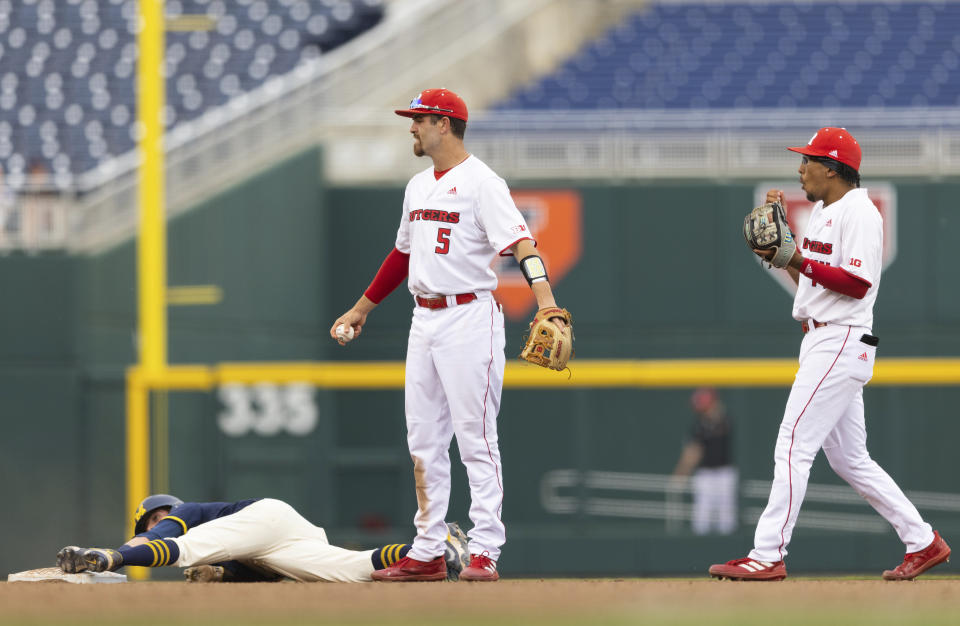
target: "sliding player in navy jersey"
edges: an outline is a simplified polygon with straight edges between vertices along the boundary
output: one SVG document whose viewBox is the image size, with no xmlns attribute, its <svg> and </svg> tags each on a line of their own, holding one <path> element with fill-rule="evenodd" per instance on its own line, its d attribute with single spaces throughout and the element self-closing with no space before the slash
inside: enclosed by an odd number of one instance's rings
<svg viewBox="0 0 960 626">
<path fill-rule="evenodd" d="M 156 494 L 144 499 L 134 515 L 136 536 L 117 549 L 65 547 L 57 555 L 58 566 L 66 573 L 114 571 L 125 565 L 154 567 L 167 565 L 185 567 L 187 579 L 197 581 L 261 581 L 291 579 L 296 581 L 367 582 L 374 571 L 388 567 L 404 557 L 410 548 L 410 544 L 391 544 L 375 549 L 359 551 L 349 550 L 329 544 L 324 530 L 310 523 L 288 504 L 276 499 L 253 499 L 234 502 L 184 502 L 169 494 Z M 446 578 L 456 580 L 468 557 L 466 537 L 456 523 L 450 523 L 446 546 Z"/>
</svg>

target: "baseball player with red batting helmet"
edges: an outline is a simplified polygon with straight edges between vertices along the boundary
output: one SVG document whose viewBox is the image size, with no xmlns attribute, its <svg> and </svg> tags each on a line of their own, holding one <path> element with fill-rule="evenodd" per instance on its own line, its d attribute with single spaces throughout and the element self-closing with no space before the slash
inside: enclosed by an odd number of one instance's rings
<svg viewBox="0 0 960 626">
<path fill-rule="evenodd" d="M 885 580 L 908 580 L 949 559 L 950 547 L 924 519 L 893 480 L 869 455 L 866 445 L 863 387 L 872 377 L 878 338 L 872 334 L 873 314 L 881 273 L 883 234 L 881 215 L 860 184 L 861 148 L 846 128 L 821 128 L 805 146 L 787 148 L 802 155 L 799 171 L 801 186 L 814 204 L 803 239 L 784 268 L 798 285 L 792 313 L 803 331 L 798 371 L 788 399 L 775 448 L 775 470 L 767 506 L 757 524 L 753 549 L 747 557 L 711 566 L 709 572 L 713 577 L 740 580 L 781 580 L 786 577 L 784 559 L 806 489 L 812 461 L 822 447 L 832 469 L 847 482 L 893 526 L 907 550 L 902 564 L 881 574 Z M 784 202 L 782 190 L 768 190 L 766 202 Z M 767 261 L 773 258 L 777 250 L 753 250 Z"/>
<path fill-rule="evenodd" d="M 490 266 L 495 254 L 516 256 L 541 310 L 557 306 L 529 229 L 511 197 L 506 182 L 464 147 L 463 138 L 468 116 L 466 102 L 449 89 L 426 89 L 416 96 L 408 107 L 394 112 L 410 119 L 414 155 L 431 157 L 432 166 L 415 175 L 406 187 L 395 245 L 361 299 L 331 325 L 330 334 L 342 344 L 361 332 L 371 310 L 405 279 L 415 302 L 407 349 L 405 377 L 405 407 L 409 449 L 414 465 L 418 510 L 414 519 L 418 534 L 408 555 L 394 566 L 374 573 L 375 581 L 410 581 L 442 578 L 445 529 L 444 522 L 450 491 L 450 443 L 455 435 L 471 489 L 470 564 L 459 578 L 471 581 L 497 581 L 496 564 L 506 537 L 501 515 L 503 496 L 503 476 L 496 429 L 505 363 L 504 315 L 491 293 L 497 286 L 497 278 Z M 563 318 L 546 314 L 561 329 L 565 324 Z"/>
</svg>

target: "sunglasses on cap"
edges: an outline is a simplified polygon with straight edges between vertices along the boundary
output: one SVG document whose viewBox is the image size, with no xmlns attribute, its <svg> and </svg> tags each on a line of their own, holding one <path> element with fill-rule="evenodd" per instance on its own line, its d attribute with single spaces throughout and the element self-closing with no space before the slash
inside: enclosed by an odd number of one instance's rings
<svg viewBox="0 0 960 626">
<path fill-rule="evenodd" d="M 409 109 L 414 110 L 434 111 L 437 112 L 454 113 L 453 109 L 445 108 L 423 104 L 420 97 L 417 97 L 410 102 Z"/>
</svg>

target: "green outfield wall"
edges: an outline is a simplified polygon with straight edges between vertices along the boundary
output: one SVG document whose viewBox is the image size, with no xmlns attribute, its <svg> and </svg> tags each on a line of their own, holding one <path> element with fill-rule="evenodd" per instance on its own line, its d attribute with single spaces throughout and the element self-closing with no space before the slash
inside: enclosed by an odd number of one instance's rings
<svg viewBox="0 0 960 626">
<path fill-rule="evenodd" d="M 741 476 L 740 527 L 733 536 L 693 536 L 686 518 L 690 495 L 667 482 L 693 418 L 687 405 L 691 389 L 571 389 L 505 391 L 499 421 L 506 493 L 503 516 L 509 530 L 501 570 L 513 576 L 699 574 L 712 562 L 745 555 L 773 468 L 773 445 L 788 388 L 729 388 L 720 391 L 735 420 L 734 453 Z M 57 549 L 69 543 L 111 545 L 124 540 L 124 371 L 135 359 L 135 249 L 132 240 L 95 256 L 0 256 L 0 395 L 6 431 L 0 449 L 7 513 L 0 522 L 3 537 L 17 537 L 0 555 L 0 568 L 9 572 L 49 565 Z M 169 361 L 179 364 L 230 361 L 403 360 L 412 302 L 404 289 L 392 294 L 370 317 L 361 340 L 341 349 L 326 335 L 332 320 L 356 300 L 393 244 L 400 213 L 402 185 L 328 188 L 319 182 L 320 153 L 307 151 L 171 220 L 168 230 L 169 285 L 217 287 L 214 302 L 169 307 Z M 581 206 L 580 257 L 553 286 L 559 302 L 575 314 L 577 359 L 795 357 L 802 334 L 790 316 L 791 296 L 753 261 L 739 234 L 742 215 L 755 204 L 756 182 L 684 181 L 625 183 L 569 183 Z M 411 539 L 415 501 L 410 460 L 406 450 L 402 391 L 323 391 L 300 385 L 252 385 L 197 392 L 154 393 L 151 397 L 154 489 L 193 499 L 283 498 L 326 529 L 334 543 L 359 547 Z M 895 191 L 896 253 L 883 277 L 874 330 L 881 338 L 879 356 L 960 356 L 960 296 L 953 273 L 951 234 L 960 224 L 955 204 L 960 180 L 880 180 Z M 960 438 L 956 413 L 960 392 L 954 387 L 867 386 L 865 396 L 871 453 L 917 501 L 923 514 L 948 537 L 960 537 L 960 500 L 953 443 Z M 903 549 L 893 532 L 833 476 L 824 459 L 818 458 L 789 561 L 792 572 L 871 571 L 895 565 Z M 450 518 L 468 523 L 468 493 L 463 469 L 455 462 Z M 507 356 L 519 353 L 524 322 L 508 323 Z M 557 189 L 556 182 L 510 181 L 515 190 Z"/>
</svg>

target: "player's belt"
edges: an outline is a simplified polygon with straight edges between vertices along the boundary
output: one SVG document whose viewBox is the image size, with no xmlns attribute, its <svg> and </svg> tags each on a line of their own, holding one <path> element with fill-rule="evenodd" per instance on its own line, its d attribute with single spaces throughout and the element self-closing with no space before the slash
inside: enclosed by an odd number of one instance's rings
<svg viewBox="0 0 960 626">
<path fill-rule="evenodd" d="M 819 322 L 813 319 L 806 321 L 808 320 L 801 321 L 801 326 L 803 333 L 807 333 L 813 328 L 817 328 L 822 327 L 828 324 L 825 322 Z"/>
<path fill-rule="evenodd" d="M 453 296 L 444 296 L 432 298 L 426 298 L 419 296 L 415 297 L 416 302 L 419 306 L 431 309 L 441 309 L 449 306 L 465 304 L 473 301 L 477 299 L 476 293 L 464 293 Z"/>
</svg>

